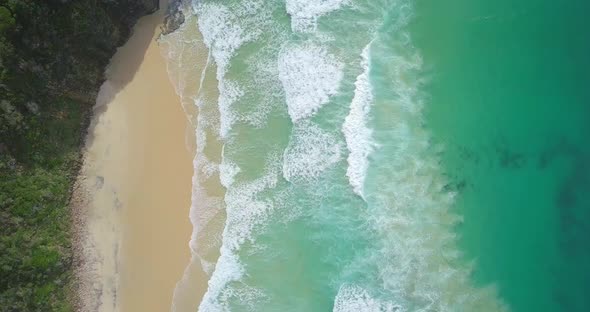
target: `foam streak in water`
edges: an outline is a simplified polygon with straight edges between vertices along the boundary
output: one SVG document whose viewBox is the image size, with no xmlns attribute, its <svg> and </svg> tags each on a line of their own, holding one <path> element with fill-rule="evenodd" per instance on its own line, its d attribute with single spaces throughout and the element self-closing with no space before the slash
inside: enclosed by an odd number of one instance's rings
<svg viewBox="0 0 590 312">
<path fill-rule="evenodd" d="M 218 86 L 220 94 L 218 101 L 218 105 L 220 117 L 220 124 L 219 133 L 221 138 L 226 138 L 234 123 L 236 118 L 232 109 L 232 105 L 243 96 L 244 92 L 237 83 L 232 81 L 228 79 L 224 79 L 219 81 Z"/>
<path fill-rule="evenodd" d="M 327 52 L 325 48 L 312 44 L 304 44 L 302 45 L 288 45 L 284 47 L 279 56 L 279 77 L 284 89 L 290 117 L 293 122 L 312 116 L 315 113 L 325 104 L 329 101 L 330 97 L 337 93 L 342 77 L 342 69 L 343 65 L 332 55 Z"/>
<path fill-rule="evenodd" d="M 247 305 L 251 302 L 259 301 L 264 295 L 260 290 L 242 283 L 235 285 L 231 282 L 240 280 L 244 273 L 243 266 L 240 262 L 237 253 L 242 245 L 247 241 L 253 241 L 252 234 L 255 228 L 265 223 L 275 206 L 272 200 L 260 198 L 259 194 L 267 189 L 275 187 L 278 180 L 278 157 L 271 156 L 268 160 L 265 173 L 262 177 L 248 182 L 236 182 L 235 177 L 240 171 L 239 167 L 228 160 L 224 158 L 220 170 L 229 172 L 221 172 L 228 187 L 225 199 L 227 214 L 226 225 L 224 229 L 220 256 L 214 272 L 209 282 L 209 287 L 198 310 L 215 312 L 222 311 L 229 311 L 229 301 L 236 298 L 243 304 Z"/>
<path fill-rule="evenodd" d="M 316 178 L 323 172 L 341 159 L 342 144 L 332 135 L 312 123 L 308 121 L 303 121 L 294 127 L 290 142 L 285 151 L 283 163 L 283 175 L 285 179 L 292 182 L 310 180 Z"/>
<path fill-rule="evenodd" d="M 235 20 L 239 17 L 229 8 L 223 5 L 213 4 L 204 4 L 201 2 L 195 2 L 194 9 L 198 16 L 198 24 L 205 43 L 211 52 L 217 64 L 218 68 L 217 79 L 221 80 L 227 69 L 232 56 L 239 47 L 244 43 L 254 38 L 253 34 L 246 32 Z"/>
<path fill-rule="evenodd" d="M 259 37 L 266 22 L 269 19 L 265 10 L 263 1 L 250 1 L 248 5 L 232 4 L 225 5 L 201 1 L 193 1 L 193 9 L 198 17 L 199 29 L 203 36 L 203 40 L 213 57 L 217 66 L 216 77 L 218 81 L 220 122 L 220 138 L 226 138 L 236 118 L 233 113 L 232 104 L 244 94 L 241 88 L 235 81 L 229 82 L 225 77 L 231 66 L 231 60 L 243 44 L 255 40 Z"/>
<path fill-rule="evenodd" d="M 349 285 L 345 285 L 340 287 L 339 291 L 334 301 L 334 305 L 333 312 L 402 312 L 401 307 L 390 302 L 383 301 L 370 296 L 366 290 L 358 286 Z"/>
<path fill-rule="evenodd" d="M 362 57 L 361 64 L 363 71 L 356 79 L 354 96 L 351 103 L 349 113 L 345 120 L 342 128 L 346 141 L 349 152 L 347 174 L 350 183 L 355 193 L 364 198 L 363 188 L 366 172 L 369 164 L 368 159 L 369 154 L 373 151 L 372 131 L 367 125 L 367 121 L 370 110 L 371 103 L 373 99 L 372 90 L 369 78 L 370 66 L 370 48 L 371 42 L 363 50 L 361 56 Z"/>
<path fill-rule="evenodd" d="M 292 19 L 291 26 L 292 24 L 292 30 L 296 32 L 312 32 L 316 30 L 318 18 L 330 12 L 337 10 L 348 1 L 346 0 L 287 0 L 286 5 L 287 12 L 291 15 Z"/>
</svg>

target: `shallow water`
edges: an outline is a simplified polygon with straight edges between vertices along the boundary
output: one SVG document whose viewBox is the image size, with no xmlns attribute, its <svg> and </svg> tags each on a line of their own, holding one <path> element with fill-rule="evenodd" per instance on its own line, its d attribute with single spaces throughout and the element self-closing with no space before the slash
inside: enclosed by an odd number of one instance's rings
<svg viewBox="0 0 590 312">
<path fill-rule="evenodd" d="M 580 20 L 547 21 L 552 8 L 540 2 L 511 4 L 507 1 L 458 1 L 450 3 L 415 0 L 313 0 L 194 1 L 186 13 L 196 18 L 207 61 L 199 82 L 201 91 L 192 100 L 199 109 L 192 220 L 196 230 L 190 246 L 212 276 L 199 311 L 528 311 L 532 308 L 550 311 L 583 311 L 587 278 L 573 269 L 588 265 L 588 248 L 580 238 L 588 228 L 587 203 L 581 194 L 588 188 L 587 150 L 582 147 L 587 131 L 587 72 L 577 66 L 588 65 L 585 36 L 565 42 L 563 35 Z M 553 287 L 566 281 L 576 285 L 570 293 Z M 219 184 L 226 194 L 209 194 Z M 216 231 L 204 231 L 224 222 L 224 228 Z M 573 4 L 558 9 L 578 12 Z M 183 32 L 190 42 L 196 32 Z"/>
</svg>

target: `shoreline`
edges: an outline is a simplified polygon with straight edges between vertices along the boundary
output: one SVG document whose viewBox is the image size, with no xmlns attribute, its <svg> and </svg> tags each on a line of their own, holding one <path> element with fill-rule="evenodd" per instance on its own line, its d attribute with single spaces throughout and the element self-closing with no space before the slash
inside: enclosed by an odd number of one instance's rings
<svg viewBox="0 0 590 312">
<path fill-rule="evenodd" d="M 71 200 L 75 253 L 75 308 L 79 311 L 153 311 L 170 310 L 173 292 L 191 258 L 188 246 L 192 229 L 188 216 L 191 196 L 192 160 L 195 151 L 189 151 L 185 141 L 189 124 L 167 72 L 165 60 L 156 41 L 166 14 L 166 5 L 164 0 L 159 11 L 141 18 L 134 27 L 132 36 L 114 55 L 106 71 L 107 79 L 101 87 L 86 138 L 81 169 L 73 190 Z"/>
<path fill-rule="evenodd" d="M 204 90 L 201 81 L 203 72 L 207 67 L 209 54 L 199 31 L 196 17 L 190 14 L 190 8 L 184 1 L 178 1 L 174 7 L 168 11 L 169 16 L 173 15 L 174 23 L 167 19 L 164 31 L 158 39 L 163 57 L 166 58 L 168 74 L 180 98 L 183 109 L 191 124 L 190 133 L 187 137 L 187 147 L 197 152 L 193 160 L 192 197 L 190 212 L 190 218 L 193 230 L 189 244 L 191 251 L 191 261 L 187 264 L 182 279 L 178 281 L 174 291 L 172 311 L 177 312 L 194 312 L 198 307 L 207 289 L 210 272 L 204 269 L 210 267 L 211 256 L 207 242 L 202 241 L 205 236 L 209 238 L 216 237 L 221 233 L 202 222 L 202 217 L 212 209 L 219 209 L 210 196 L 222 196 L 223 192 L 221 185 L 217 187 L 210 185 L 204 188 L 201 174 L 204 149 L 215 145 L 214 141 L 200 145 L 197 141 L 198 131 L 203 131 L 199 121 L 199 108 L 195 105 L 195 101 L 206 93 L 217 90 Z"/>
</svg>

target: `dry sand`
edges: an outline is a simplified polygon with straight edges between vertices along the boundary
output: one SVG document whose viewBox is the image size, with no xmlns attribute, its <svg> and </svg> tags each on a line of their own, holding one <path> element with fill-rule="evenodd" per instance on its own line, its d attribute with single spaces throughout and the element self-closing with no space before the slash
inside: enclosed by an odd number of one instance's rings
<svg viewBox="0 0 590 312">
<path fill-rule="evenodd" d="M 194 151 L 189 150 L 185 141 L 195 141 L 178 97 L 168 78 L 165 61 L 155 40 L 164 16 L 161 11 L 139 21 L 130 40 L 118 50 L 107 70 L 107 82 L 101 87 L 87 141 L 85 160 L 78 183 L 78 220 L 83 225 L 80 229 L 80 253 L 82 261 L 78 269 L 80 278 L 81 310 L 107 312 L 113 311 L 130 312 L 170 311 L 174 289 L 191 258 L 188 244 L 192 229 L 188 216 L 191 197 L 192 159 Z M 206 281 L 204 274 L 197 274 L 200 289 L 204 288 Z M 196 311 L 196 301 L 183 307 L 188 311 Z"/>
</svg>

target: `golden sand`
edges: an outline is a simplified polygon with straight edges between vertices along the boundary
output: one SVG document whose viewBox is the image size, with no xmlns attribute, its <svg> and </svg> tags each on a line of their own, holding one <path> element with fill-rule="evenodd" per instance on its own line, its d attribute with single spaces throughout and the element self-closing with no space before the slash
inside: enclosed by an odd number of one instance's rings
<svg viewBox="0 0 590 312">
<path fill-rule="evenodd" d="M 79 180 L 79 188 L 88 194 L 87 204 L 83 209 L 85 228 L 81 244 L 83 263 L 79 269 L 82 273 L 80 290 L 82 311 L 112 311 L 131 312 L 170 311 L 176 283 L 182 279 L 184 270 L 192 260 L 188 244 L 192 229 L 188 216 L 191 197 L 192 159 L 194 151 L 189 150 L 185 141 L 195 141 L 179 99 L 169 80 L 165 62 L 156 41 L 163 15 L 161 11 L 139 20 L 129 41 L 116 52 L 107 71 L 107 80 L 101 88 L 87 141 L 85 160 Z M 198 270 L 189 274 L 194 292 L 204 292 L 207 277 Z M 183 299 L 176 311 L 196 311 L 199 295 L 195 293 L 196 300 Z"/>
</svg>

